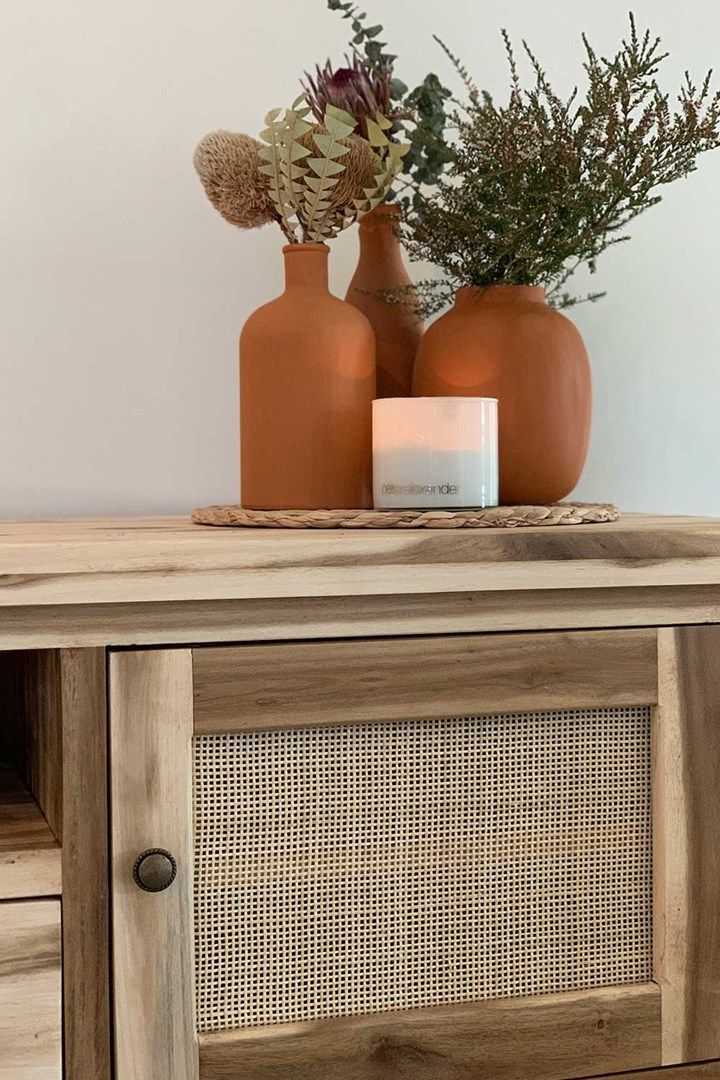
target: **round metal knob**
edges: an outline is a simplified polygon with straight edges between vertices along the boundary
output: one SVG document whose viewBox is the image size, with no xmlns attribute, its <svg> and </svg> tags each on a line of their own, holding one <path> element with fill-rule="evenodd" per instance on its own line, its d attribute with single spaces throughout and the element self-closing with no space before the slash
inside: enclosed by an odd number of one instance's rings
<svg viewBox="0 0 720 1080">
<path fill-rule="evenodd" d="M 136 859 L 133 869 L 133 876 L 136 883 L 142 890 L 149 892 L 161 892 L 168 888 L 174 881 L 177 871 L 177 865 L 173 856 L 164 849 L 157 848 L 145 851 Z"/>
</svg>

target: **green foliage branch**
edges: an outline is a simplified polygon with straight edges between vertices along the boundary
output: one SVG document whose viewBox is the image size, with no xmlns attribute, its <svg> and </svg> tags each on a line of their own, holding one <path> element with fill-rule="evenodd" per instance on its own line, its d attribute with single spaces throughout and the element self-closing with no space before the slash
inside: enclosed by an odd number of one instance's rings
<svg viewBox="0 0 720 1080">
<path fill-rule="evenodd" d="M 410 148 L 405 153 L 400 181 L 388 194 L 388 201 L 398 199 L 405 209 L 411 208 L 420 187 L 436 185 L 451 158 L 445 135 L 452 92 L 444 86 L 436 74 L 428 73 L 419 85 L 411 90 L 395 73 L 396 55 L 386 51 L 388 44 L 380 39 L 385 30 L 381 24 L 368 24 L 367 13 L 361 10 L 358 4 L 344 0 L 327 0 L 328 10 L 340 12 L 342 18 L 349 21 L 352 35 L 350 45 L 355 65 L 360 64 L 366 71 L 371 84 L 377 88 L 387 100 L 378 102 L 393 122 L 392 133 L 408 143 Z"/>
<path fill-rule="evenodd" d="M 627 225 L 661 200 L 659 189 L 693 172 L 700 154 L 720 146 L 720 92 L 711 92 L 711 71 L 697 84 L 687 72 L 674 101 L 660 87 L 656 77 L 667 55 L 648 31 L 640 35 L 631 14 L 629 32 L 613 57 L 600 56 L 583 35 L 586 90 L 581 99 L 577 89 L 565 100 L 554 91 L 544 69 L 525 41 L 522 46 L 532 72 L 532 84 L 524 88 L 509 35 L 503 31 L 510 73 L 510 97 L 502 107 L 477 87 L 459 60 L 441 43 L 464 85 L 467 101 L 451 115 L 454 137 L 448 146 L 449 165 L 430 192 L 421 188 L 405 214 L 404 239 L 411 258 L 434 262 L 447 275 L 443 281 L 424 281 L 415 287 L 427 315 L 445 306 L 458 286 L 544 285 L 553 304 L 562 308 L 579 302 L 565 287 L 576 269 L 584 265 L 594 274 L 600 253 L 628 239 Z M 402 304 L 408 298 L 397 292 L 385 298 Z M 598 299 L 602 292 L 581 299 Z"/>
</svg>

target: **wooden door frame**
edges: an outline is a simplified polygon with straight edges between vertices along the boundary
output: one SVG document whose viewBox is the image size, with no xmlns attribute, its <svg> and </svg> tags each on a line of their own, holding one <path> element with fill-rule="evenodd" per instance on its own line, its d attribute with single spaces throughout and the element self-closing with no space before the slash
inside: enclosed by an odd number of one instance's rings
<svg viewBox="0 0 720 1080">
<path fill-rule="evenodd" d="M 654 919 L 654 977 L 663 992 L 663 1065 L 720 1058 L 720 625 L 661 628 L 658 633 L 659 657 L 659 701 L 653 724 Z"/>
<path fill-rule="evenodd" d="M 107 759 L 106 650 L 100 647 L 11 651 L 0 652 L 0 678 L 3 684 L 3 702 L 7 731 L 19 766 L 61 848 L 64 1080 L 110 1080 L 112 1073 L 109 865 Z"/>
<path fill-rule="evenodd" d="M 192 869 L 192 655 L 189 649 L 112 652 L 109 660 L 112 859 L 113 948 L 116 1076 L 120 1080 L 196 1080 L 199 1076 L 198 1038 L 195 1017 Z M 133 877 L 134 862 L 144 850 L 161 847 L 172 854 L 177 864 L 177 877 L 169 889 L 154 894 L 141 891 Z"/>
<path fill-rule="evenodd" d="M 647 630 L 613 630 L 401 639 L 119 652 L 110 658 L 113 825 L 117 845 L 113 860 L 116 982 L 124 1014 L 118 1017 L 118 1080 L 150 1080 L 169 1074 L 187 1080 L 233 1077 L 241 1047 L 247 1080 L 274 1076 L 270 1066 L 294 1063 L 310 1030 L 281 1033 L 290 1060 L 262 1029 L 198 1037 L 194 1020 L 192 890 L 189 869 L 168 905 L 169 893 L 147 898 L 132 884 L 130 857 L 146 846 L 176 846 L 191 863 L 190 746 L 193 733 L 268 728 L 282 703 L 296 710 L 294 720 L 285 715 L 282 726 L 330 723 L 327 694 L 337 703 L 339 650 L 344 650 L 348 666 L 343 676 L 356 693 L 348 723 L 437 714 L 437 701 L 428 705 L 392 689 L 411 649 L 415 673 L 439 655 L 460 675 L 447 699 L 447 716 L 466 704 L 479 670 L 494 688 L 490 711 L 503 710 L 502 679 L 508 679 L 510 710 L 578 707 L 577 693 L 583 691 L 581 705 L 648 704 L 652 709 L 655 906 L 655 983 L 640 989 L 646 1009 L 657 1007 L 657 1051 L 644 1058 L 580 1060 L 575 1076 L 720 1058 L 720 938 L 704 950 L 699 940 L 720 874 L 720 801 L 712 806 L 712 774 L 720 775 L 720 709 L 720 625 Z M 393 1045 L 400 1056 L 419 1015 L 441 1017 L 442 1009 L 332 1021 L 334 1048 L 374 1035 L 359 1067 L 367 1069 L 372 1047 Z M 182 941 L 176 956 L 144 954 L 145 978 L 120 970 L 138 950 L 142 925 L 149 926 L 141 904 L 157 901 L 151 929 L 157 940 Z M 514 1013 L 513 1030 L 521 1032 L 523 998 L 499 1006 L 490 1001 L 477 1004 L 477 1021 L 488 1029 L 493 1007 L 507 1017 Z M 358 680 L 352 653 L 381 664 L 380 676 L 366 684 Z M 468 1006 L 444 1010 L 451 1027 L 458 1025 L 454 1046 L 462 1048 Z M 588 1041 L 587 1015 L 602 1017 L 603 992 L 588 991 L 582 1038 Z M 142 829 L 135 833 L 123 817 L 137 813 L 138 799 L 151 809 Z M 336 1063 L 344 1080 L 353 1077 L 351 1057 Z M 139 1037 L 151 1012 L 155 1041 Z M 289 673 L 309 672 L 299 686 L 290 686 Z M 461 1059 L 444 1076 L 465 1075 Z M 265 692 L 279 670 L 283 678 L 272 683 L 281 700 Z M 512 660 L 513 645 L 524 652 L 522 666 Z M 557 1079 L 562 1074 L 546 1070 L 536 1077 Z M 394 1031 L 398 1042 L 387 1044 L 387 1031 Z M 137 1057 L 144 1041 L 147 1060 Z M 549 1010 L 563 1002 L 546 1000 Z M 662 1048 L 659 1009 L 662 994 Z M 123 940 L 123 927 L 134 927 Z"/>
</svg>

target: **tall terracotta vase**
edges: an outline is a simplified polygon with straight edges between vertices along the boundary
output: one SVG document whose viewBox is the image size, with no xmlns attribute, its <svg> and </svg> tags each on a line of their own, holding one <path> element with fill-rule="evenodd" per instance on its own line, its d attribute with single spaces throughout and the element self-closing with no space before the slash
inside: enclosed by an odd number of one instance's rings
<svg viewBox="0 0 720 1080">
<path fill-rule="evenodd" d="M 578 330 L 570 320 L 547 304 L 543 288 L 528 286 L 495 286 L 484 289 L 463 288 L 458 291 L 455 306 L 429 328 L 421 343 L 415 368 L 414 389 L 415 396 L 485 396 L 499 399 L 500 500 L 504 504 L 547 504 L 568 496 L 580 478 L 588 449 L 591 415 L 591 374 L 586 350 Z"/>
<path fill-rule="evenodd" d="M 328 248 L 322 244 L 295 244 L 284 247 L 286 286 L 284 294 L 254 312 L 245 323 L 240 339 L 242 504 L 255 509 L 304 509 L 360 508 L 372 506 L 371 457 L 371 405 L 375 392 L 375 344 L 371 326 L 360 312 L 328 292 Z"/>
<path fill-rule="evenodd" d="M 403 262 L 400 244 L 397 235 L 399 208 L 386 204 L 381 204 L 364 217 L 359 226 L 360 250 L 359 262 L 348 289 L 346 300 L 364 313 L 372 325 L 377 340 L 377 394 L 379 398 L 409 396 L 411 392 L 413 367 L 423 328 L 421 319 L 412 306 L 390 304 L 374 294 L 379 290 L 411 285 L 411 279 Z"/>
</svg>

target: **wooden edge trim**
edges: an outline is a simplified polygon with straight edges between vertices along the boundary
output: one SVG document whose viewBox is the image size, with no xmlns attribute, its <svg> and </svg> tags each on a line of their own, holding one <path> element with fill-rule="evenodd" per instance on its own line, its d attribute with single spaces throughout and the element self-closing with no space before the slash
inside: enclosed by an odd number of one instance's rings
<svg viewBox="0 0 720 1080">
<path fill-rule="evenodd" d="M 110 1080 L 112 1069 L 110 975 L 109 830 L 108 822 L 106 657 L 104 649 L 73 649 L 62 651 L 59 656 L 63 755 L 63 840 L 62 847 L 63 911 L 62 926 L 63 942 L 64 1046 L 66 1080 Z"/>
<path fill-rule="evenodd" d="M 657 702 L 657 631 L 653 629 L 618 630 L 406 638 L 200 648 L 193 650 L 194 688 L 194 722 L 196 734 L 425 718 L 441 716 L 548 709 L 650 704 Z"/>
<path fill-rule="evenodd" d="M 404 1076 L 419 1080 L 528 1080 L 562 1080 L 567 1077 L 652 1067 L 661 1062 L 661 993 L 655 984 L 642 984 L 534 998 L 505 999 L 396 1013 L 336 1019 L 235 1032 L 207 1034 L 200 1037 L 200 1076 L 204 1080 L 280 1080 L 372 1080 Z"/>
<path fill-rule="evenodd" d="M 631 1073 L 615 1074 L 605 1074 L 601 1077 L 590 1078 L 590 1080 L 720 1080 L 720 1059 L 715 1061 L 667 1067 L 649 1070 L 635 1071 Z"/>
<path fill-rule="evenodd" d="M 656 586 L 564 590 L 560 604 L 556 593 L 544 590 L 306 598 L 197 601 L 174 601 L 55 605 L 0 608 L 0 650 L 58 647 L 184 645 L 381 636 L 512 632 L 610 628 L 720 622 L 720 586 Z"/>
<path fill-rule="evenodd" d="M 663 993 L 663 1064 L 672 1065 L 688 1061 L 714 1059 L 720 1055 L 720 934 L 717 927 L 717 909 L 720 892 L 720 802 L 716 793 L 720 766 L 720 625 L 670 628 L 659 631 L 659 706 L 654 712 L 653 743 L 654 921 L 654 977 Z"/>
</svg>

